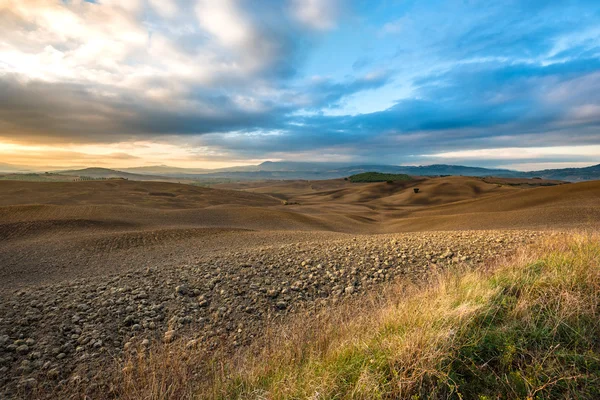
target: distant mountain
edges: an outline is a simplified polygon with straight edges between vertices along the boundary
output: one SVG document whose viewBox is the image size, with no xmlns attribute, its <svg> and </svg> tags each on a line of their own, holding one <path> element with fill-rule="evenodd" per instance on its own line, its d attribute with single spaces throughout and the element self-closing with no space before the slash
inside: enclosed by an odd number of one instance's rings
<svg viewBox="0 0 600 400">
<path fill-rule="evenodd" d="M 544 179 L 548 179 L 570 181 L 574 182 L 575 181 L 596 180 L 600 179 L 600 164 L 594 166 L 579 168 L 549 169 L 537 171 L 532 171 L 524 173 L 527 177 L 540 177 Z"/>
<path fill-rule="evenodd" d="M 372 172 L 426 176 L 449 175 L 480 176 L 521 177 L 520 172 L 502 169 L 492 169 L 447 165 L 413 166 L 375 165 L 347 165 L 335 163 L 272 162 L 249 167 L 236 167 L 211 171 L 199 174 L 178 174 L 176 176 L 197 179 L 226 179 L 249 180 L 275 179 L 282 180 L 298 179 L 309 180 L 335 179 L 366 172 Z"/>
<path fill-rule="evenodd" d="M 213 171 L 209 169 L 193 168 L 187 168 L 173 167 L 165 165 L 159 165 L 157 166 L 150 166 L 138 167 L 126 168 L 120 169 L 120 171 L 132 173 L 137 174 L 141 174 L 148 175 L 146 174 L 166 175 L 189 174 L 200 174 L 209 172 Z"/>
<path fill-rule="evenodd" d="M 232 176 L 247 177 L 262 176 L 271 176 L 276 177 L 282 174 L 282 176 L 291 175 L 295 177 L 286 179 L 302 179 L 297 177 L 299 172 L 302 175 L 306 173 L 321 173 L 335 170 L 343 166 L 348 166 L 351 164 L 331 163 L 291 162 L 272 162 L 268 161 L 257 165 L 239 166 L 215 169 L 181 168 L 168 166 L 164 165 L 127 168 L 120 169 L 121 171 L 139 174 L 152 174 L 172 177 L 175 178 L 187 178 L 198 175 L 205 175 L 219 178 Z"/>
<path fill-rule="evenodd" d="M 328 173 L 342 173 L 342 174 L 368 171 L 386 173 L 408 173 L 414 175 L 450 175 L 483 176 L 491 174 L 489 173 L 498 174 L 505 176 L 519 174 L 519 172 L 505 169 L 493 169 L 440 164 L 438 165 L 416 166 L 404 166 L 373 164 L 330 163 L 289 162 L 266 162 L 262 163 L 257 166 L 257 171 L 284 172 L 297 172 Z"/>
<path fill-rule="evenodd" d="M 140 181 L 149 180 L 165 180 L 165 176 L 153 175 L 135 174 L 111 169 L 101 168 L 86 168 L 84 169 L 75 170 L 55 171 L 55 172 L 66 175 L 95 178 L 97 179 L 100 178 L 120 178 Z"/>
<path fill-rule="evenodd" d="M 238 167 L 216 170 L 212 170 L 199 174 L 180 174 L 176 176 L 197 179 L 235 179 L 240 180 L 285 179 L 301 179 L 310 180 L 335 179 L 366 172 L 377 172 L 382 173 L 405 174 L 416 176 L 430 176 L 451 175 L 474 176 L 491 176 L 509 178 L 527 178 L 540 177 L 546 179 L 570 181 L 593 180 L 600 180 L 600 165 L 582 168 L 552 169 L 548 170 L 524 172 L 505 169 L 496 169 L 455 165 L 438 164 L 421 166 L 368 165 L 351 165 L 336 163 L 271 162 L 266 162 L 256 166 Z"/>
<path fill-rule="evenodd" d="M 209 170 L 188 169 L 164 166 L 133 168 L 126 169 L 128 172 L 97 168 L 92 168 L 66 172 L 93 177 L 119 177 L 136 180 L 160 180 L 161 178 L 203 180 L 225 179 L 242 180 L 266 180 L 270 179 L 285 180 L 299 179 L 311 180 L 335 179 L 367 172 L 373 172 L 419 176 L 459 175 L 466 176 L 491 176 L 509 178 L 529 178 L 538 177 L 546 179 L 572 181 L 591 180 L 600 179 L 600 165 L 582 168 L 572 168 L 524 172 L 505 169 L 495 169 L 454 165 L 438 164 L 422 166 L 403 166 L 368 164 L 364 165 L 351 165 L 340 163 L 280 162 L 265 162 L 257 165 Z M 140 170 L 139 174 L 131 173 Z"/>
<path fill-rule="evenodd" d="M 351 172 L 357 170 L 390 173 L 398 173 L 411 175 L 424 176 L 452 175 L 473 176 L 484 176 L 513 177 L 519 176 L 521 172 L 504 169 L 495 169 L 439 164 L 420 166 L 389 166 L 369 165 L 353 167 L 350 168 Z"/>
<path fill-rule="evenodd" d="M 181 168 L 162 165 L 119 169 L 91 168 L 64 170 L 46 170 L 72 175 L 96 178 L 122 178 L 134 180 L 161 180 L 165 181 L 192 180 L 216 181 L 221 180 L 266 180 L 270 179 L 283 180 L 299 179 L 304 180 L 317 180 L 341 178 L 365 172 L 373 172 L 419 176 L 459 175 L 466 176 L 491 176 L 507 178 L 528 178 L 539 177 L 544 179 L 569 181 L 600 180 L 600 165 L 580 168 L 549 169 L 545 170 L 524 172 L 505 169 L 495 169 L 455 165 L 439 164 L 420 166 L 409 166 L 366 164 L 358 164 L 323 162 L 289 162 L 285 161 L 273 162 L 268 161 L 257 165 L 242 166 L 217 169 Z M 28 169 L 24 167 L 0 163 L 0 172 L 9 173 L 30 172 L 41 169 Z"/>
<path fill-rule="evenodd" d="M 258 171 L 289 171 L 322 172 L 336 170 L 350 167 L 354 164 L 348 163 L 320 162 L 289 162 L 283 161 L 277 162 L 267 161 L 256 166 Z"/>
</svg>

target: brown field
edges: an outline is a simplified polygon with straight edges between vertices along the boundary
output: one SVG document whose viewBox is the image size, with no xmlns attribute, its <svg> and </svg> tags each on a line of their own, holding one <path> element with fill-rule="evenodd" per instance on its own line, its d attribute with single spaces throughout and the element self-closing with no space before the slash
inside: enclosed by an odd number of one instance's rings
<svg viewBox="0 0 600 400">
<path fill-rule="evenodd" d="M 393 183 L 351 183 L 343 180 L 317 181 L 276 181 L 218 185 L 214 189 L 172 183 L 117 180 L 93 182 L 34 182 L 0 181 L 0 290 L 10 290 L 29 283 L 41 283 L 116 272 L 142 264 L 177 263 L 201 259 L 204 255 L 233 248 L 258 246 L 275 240 L 282 243 L 311 240 L 315 237 L 334 238 L 350 234 L 369 234 L 420 231 L 502 229 L 545 229 L 595 227 L 600 219 L 600 182 L 595 181 L 546 187 L 542 185 L 557 183 L 538 180 L 519 180 L 519 185 L 506 185 L 507 180 L 484 178 L 444 177 Z M 413 187 L 418 187 L 421 191 L 415 195 Z"/>
<path fill-rule="evenodd" d="M 116 367 L 107 361 L 121 363 L 144 338 L 156 344 L 170 331 L 182 337 L 194 337 L 205 351 L 223 347 L 229 349 L 253 343 L 267 322 L 295 312 L 366 294 L 383 283 L 397 280 L 418 281 L 431 272 L 461 264 L 478 269 L 489 260 L 512 254 L 516 249 L 545 235 L 544 231 L 584 230 L 600 228 L 600 181 L 566 184 L 554 181 L 458 177 L 416 178 L 412 182 L 352 183 L 342 179 L 325 181 L 275 181 L 222 184 L 207 188 L 175 183 L 121 180 L 70 182 L 0 181 L 0 375 L 5 397 L 50 398 L 58 395 L 49 388 L 65 388 L 75 381 L 76 390 L 93 392 L 109 382 Z M 39 396 L 27 391 L 35 387 Z"/>
</svg>

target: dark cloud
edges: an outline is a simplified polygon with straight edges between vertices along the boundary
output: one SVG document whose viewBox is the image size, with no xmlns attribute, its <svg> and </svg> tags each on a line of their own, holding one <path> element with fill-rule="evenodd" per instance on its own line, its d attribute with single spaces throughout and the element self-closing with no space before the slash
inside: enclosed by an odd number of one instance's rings
<svg viewBox="0 0 600 400">
<path fill-rule="evenodd" d="M 235 135 L 223 139 L 217 135 L 211 135 L 207 143 L 254 155 L 290 151 L 308 151 L 315 148 L 343 151 L 374 160 L 453 150 L 502 147 L 535 147 L 600 144 L 600 108 L 584 108 L 600 103 L 600 63 L 596 60 L 578 60 L 558 65 L 538 66 L 527 64 L 491 67 L 487 64 L 477 66 L 464 65 L 444 74 L 423 79 L 420 93 L 423 98 L 399 101 L 392 107 L 383 111 L 353 116 L 340 116 L 316 115 L 288 118 L 286 130 L 278 135 L 253 136 Z M 580 119 L 576 118 L 578 107 L 584 107 L 579 111 Z"/>
<path fill-rule="evenodd" d="M 109 142 L 122 139 L 170 134 L 176 135 L 275 129 L 285 129 L 291 121 L 286 115 L 298 109 L 289 105 L 281 105 L 274 101 L 263 101 L 260 110 L 248 110 L 235 103 L 233 94 L 216 90 L 191 90 L 185 102 L 187 106 L 180 106 L 178 102 L 153 101 L 128 91 L 114 92 L 106 96 L 101 87 L 90 87 L 78 84 L 40 82 L 40 81 L 21 82 L 14 76 L 0 76 L 0 122 L 5 133 L 17 132 L 21 135 L 51 141 L 61 140 L 85 142 Z M 305 93 L 309 108 L 333 107 L 345 96 L 365 90 L 379 87 L 387 81 L 390 75 L 381 74 L 337 84 L 328 79 L 312 84 Z M 292 90 L 290 101 L 295 97 Z"/>
<path fill-rule="evenodd" d="M 349 81 L 341 82 L 330 79 L 322 79 L 307 85 L 302 90 L 298 90 L 299 93 L 303 93 L 309 95 L 310 103 L 305 108 L 311 110 L 317 110 L 325 108 L 333 108 L 337 107 L 342 99 L 348 96 L 362 91 L 380 88 L 389 82 L 391 77 L 391 73 L 385 72 L 375 73 L 357 78 Z"/>
</svg>

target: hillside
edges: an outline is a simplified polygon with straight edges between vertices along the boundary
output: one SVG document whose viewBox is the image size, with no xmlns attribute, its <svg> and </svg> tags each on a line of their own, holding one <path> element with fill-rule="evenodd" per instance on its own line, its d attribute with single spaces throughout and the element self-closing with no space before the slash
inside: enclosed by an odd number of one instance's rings
<svg viewBox="0 0 600 400">
<path fill-rule="evenodd" d="M 113 170 L 102 168 L 93 168 L 80 170 L 64 171 L 79 174 L 87 173 L 98 177 L 120 177 L 130 179 L 149 180 L 157 180 L 157 176 L 174 180 L 180 179 L 208 181 L 223 180 L 262 180 L 266 179 L 279 180 L 322 180 L 342 178 L 361 173 L 372 172 L 398 174 L 405 174 L 413 176 L 466 176 L 516 178 L 530 178 L 539 177 L 549 180 L 579 181 L 600 179 L 600 165 L 580 168 L 554 169 L 524 172 L 504 169 L 485 168 L 443 164 L 418 166 L 381 165 L 373 164 L 290 162 L 282 161 L 276 162 L 267 161 L 260 164 L 216 169 L 188 168 L 169 167 L 165 165 L 125 168 Z M 0 172 L 33 171 L 39 171 L 40 168 L 12 166 L 8 164 L 0 164 Z M 153 178 L 144 178 L 137 175 L 149 175 Z M 44 171 L 56 170 L 47 167 Z M 124 176 L 126 172 L 135 176 Z"/>
<path fill-rule="evenodd" d="M 265 195 L 256 194 L 239 191 L 230 191 L 164 182 L 146 182 L 122 180 L 109 180 L 107 181 L 38 183 L 12 181 L 0 182 L 2 193 L 0 197 L 0 207 L 5 206 L 34 204 L 39 205 L 69 206 L 102 205 L 106 206 L 121 205 L 154 209 L 179 209 L 202 208 L 210 206 L 222 205 L 271 206 L 281 204 L 277 200 Z M 100 170 L 99 175 L 105 173 Z"/>
<path fill-rule="evenodd" d="M 183 168 L 173 167 L 165 165 L 158 165 L 156 166 L 133 167 L 129 168 L 121 168 L 120 171 L 136 174 L 153 175 L 160 175 L 175 176 L 183 174 L 200 174 L 212 171 L 208 169 L 196 168 Z"/>
<path fill-rule="evenodd" d="M 61 174 L 67 175 L 71 175 L 83 177 L 98 178 L 118 178 L 142 181 L 149 180 L 163 180 L 166 178 L 164 176 L 154 175 L 137 174 L 110 169 L 104 168 L 86 168 L 84 169 L 74 170 L 56 171 Z"/>
<path fill-rule="evenodd" d="M 435 271 L 489 268 L 492 259 L 509 256 L 522 246 L 532 244 L 558 230 L 600 229 L 600 181 L 566 184 L 538 179 L 456 177 L 416 178 L 409 181 L 355 183 L 341 179 L 312 181 L 274 181 L 230 183 L 211 188 L 167 182 L 114 179 L 94 181 L 54 182 L 0 181 L 0 359 L 0 397 L 34 398 L 27 388 L 38 387 L 51 398 L 70 398 L 73 393 L 87 393 L 90 398 L 102 398 L 110 390 L 119 390 L 119 398 L 139 398 L 139 394 L 157 387 L 145 380 L 186 376 L 185 385 L 166 383 L 175 390 L 202 389 L 194 384 L 194 377 L 207 377 L 214 369 L 204 369 L 213 362 L 189 357 L 209 355 L 222 365 L 241 349 L 260 344 L 275 322 L 289 321 L 304 312 L 333 311 L 336 306 L 370 305 L 369 294 L 381 294 L 392 281 L 426 283 Z M 146 366 L 138 354 L 166 355 L 167 359 Z M 186 352 L 171 352 L 178 347 L 161 347 L 163 343 L 179 346 Z M 184 398 L 177 393 L 166 397 Z M 177 356 L 173 365 L 169 354 Z"/>
<path fill-rule="evenodd" d="M 362 173 L 370 172 L 424 176 L 454 175 L 471 176 L 485 176 L 518 177 L 522 174 L 516 171 L 445 165 L 436 165 L 415 167 L 411 166 L 376 165 L 346 165 L 335 163 L 266 162 L 256 166 L 238 167 L 209 171 L 199 174 L 186 174 L 180 173 L 176 176 L 198 179 L 209 179 L 262 180 L 266 179 L 279 180 L 324 180 L 341 178 Z"/>
<path fill-rule="evenodd" d="M 592 166 L 581 168 L 550 169 L 549 169 L 524 173 L 525 176 L 532 177 L 536 176 L 546 179 L 551 179 L 569 181 L 573 181 L 596 180 L 600 179 L 600 164 Z"/>
<path fill-rule="evenodd" d="M 160 259 L 182 262 L 191 253 L 212 249 L 208 244 L 202 249 L 197 248 L 198 238 L 227 247 L 228 240 L 261 241 L 274 235 L 282 242 L 294 237 L 313 237 L 316 233 L 335 237 L 339 235 L 465 229 L 565 229 L 597 226 L 600 219 L 600 181 L 538 188 L 507 186 L 488 183 L 479 178 L 448 177 L 395 182 L 353 183 L 344 180 L 254 183 L 241 190 L 211 189 L 174 183 L 119 180 L 81 182 L 36 182 L 0 181 L 0 264 L 5 270 L 0 276 L 7 284 L 18 285 L 30 280 L 63 279 L 65 269 L 45 269 L 42 265 L 61 265 L 73 274 L 94 274 L 131 267 L 133 260 L 142 263 Z M 228 233 L 223 237 L 208 238 L 215 229 Z M 100 257 L 99 248 L 105 249 Z M 252 231 L 252 235 L 241 234 Z"/>
</svg>

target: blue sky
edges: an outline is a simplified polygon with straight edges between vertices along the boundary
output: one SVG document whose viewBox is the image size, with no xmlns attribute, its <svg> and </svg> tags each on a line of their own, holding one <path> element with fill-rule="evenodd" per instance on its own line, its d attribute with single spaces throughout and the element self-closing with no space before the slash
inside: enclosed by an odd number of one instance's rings
<svg viewBox="0 0 600 400">
<path fill-rule="evenodd" d="M 181 166 L 216 167 L 253 163 L 265 160 L 336 161 L 363 163 L 415 164 L 445 163 L 529 169 L 600 164 L 600 3 L 591 1 L 394 1 L 292 0 L 283 1 L 189 0 L 6 1 L 0 2 L 0 130 L 0 157 L 8 162 L 27 164 L 129 166 L 161 163 Z"/>
</svg>

